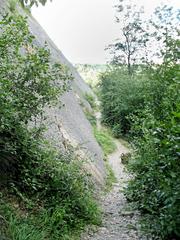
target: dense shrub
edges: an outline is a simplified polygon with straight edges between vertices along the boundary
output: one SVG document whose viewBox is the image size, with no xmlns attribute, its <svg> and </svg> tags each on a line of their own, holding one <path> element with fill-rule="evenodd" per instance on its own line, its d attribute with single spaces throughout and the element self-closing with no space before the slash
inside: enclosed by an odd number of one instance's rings
<svg viewBox="0 0 180 240">
<path fill-rule="evenodd" d="M 180 210 L 179 206 L 180 192 L 180 181 L 179 174 L 180 170 L 179 157 L 179 149 L 178 145 L 179 139 L 179 105 L 180 99 L 178 90 L 179 86 L 178 82 L 179 76 L 179 68 L 177 50 L 180 42 L 169 39 L 168 54 L 164 56 L 164 63 L 152 71 L 151 77 L 150 78 L 152 91 L 147 95 L 146 106 L 140 116 L 134 118 L 134 136 L 136 136 L 134 141 L 136 149 L 136 154 L 129 168 L 136 174 L 134 178 L 129 185 L 127 192 L 127 197 L 131 200 L 136 201 L 139 209 L 145 214 L 144 228 L 152 233 L 154 239 L 178 239 L 180 236 Z"/>
<path fill-rule="evenodd" d="M 134 153 L 130 162 L 129 167 L 134 177 L 130 182 L 126 191 L 127 199 L 136 202 L 136 205 L 143 215 L 143 219 L 142 226 L 146 233 L 150 233 L 153 239 L 180 239 L 180 181 L 179 174 L 180 170 L 179 157 L 179 120 L 180 116 L 179 112 L 180 108 L 179 81 L 179 51 L 180 41 L 172 39 L 166 32 L 166 39 L 163 44 L 166 44 L 166 51 L 162 51 L 163 63 L 159 65 L 149 65 L 148 72 L 145 72 L 142 77 L 137 72 L 132 78 L 118 69 L 113 70 L 102 75 L 101 80 L 101 96 L 102 104 L 103 122 L 112 128 L 114 132 L 117 136 L 129 134 L 134 146 Z"/>
<path fill-rule="evenodd" d="M 110 126 L 115 136 L 119 137 L 120 136 L 128 134 L 131 128 L 132 122 L 130 116 L 135 114 L 141 110 L 144 106 L 144 98 L 146 82 L 144 78 L 139 74 L 138 76 L 130 78 L 128 74 L 121 68 L 117 68 L 106 71 L 108 72 L 101 75 L 101 84 L 100 82 L 101 90 L 101 95 L 100 93 L 102 112 L 102 122 L 106 125 Z"/>
<path fill-rule="evenodd" d="M 34 232 L 38 233 L 39 239 L 67 239 L 64 237 L 75 233 L 81 230 L 85 224 L 100 224 L 100 212 L 93 197 L 92 183 L 83 168 L 83 162 L 77 160 L 75 153 L 71 150 L 70 150 L 64 154 L 60 154 L 53 150 L 42 149 L 38 148 L 38 144 L 36 151 L 38 151 L 38 157 L 41 158 L 33 162 L 34 163 L 33 170 L 31 166 L 23 165 L 24 169 L 20 173 L 20 178 L 18 183 L 12 181 L 9 185 L 11 190 L 8 190 L 8 196 L 7 193 L 7 189 L 3 187 L 2 194 L 0 212 L 1 216 L 3 216 L 6 224 L 3 229 L 4 235 L 10 236 L 14 235 L 14 239 L 23 239 L 23 235 L 27 237 L 27 239 L 34 240 Z M 24 233 L 24 226 L 26 222 L 26 232 Z M 35 157 L 37 153 L 32 154 Z M 10 209 L 8 213 L 7 207 Z"/>
<path fill-rule="evenodd" d="M 65 153 L 59 152 L 51 147 L 43 138 L 44 128 L 43 124 L 41 123 L 44 118 L 44 108 L 57 102 L 62 93 L 67 90 L 67 80 L 71 78 L 65 67 L 57 63 L 53 64 L 50 58 L 50 53 L 46 46 L 42 48 L 37 47 L 33 44 L 34 38 L 29 32 L 26 20 L 20 16 L 5 16 L 0 23 L 0 167 L 1 179 L 0 183 L 1 197 L 0 217 L 3 223 L 2 231 L 0 235 L 4 235 L 12 239 L 27 239 L 31 240 L 38 239 L 68 239 L 69 232 L 79 230 L 87 223 L 99 224 L 99 210 L 93 198 L 92 185 L 90 180 L 87 175 L 83 173 L 83 168 L 82 161 L 77 159 L 75 152 L 71 148 Z M 38 124 L 30 124 L 31 121 L 36 122 L 38 119 Z"/>
<path fill-rule="evenodd" d="M 38 139 L 38 135 L 42 132 L 40 128 L 29 130 L 28 125 L 29 121 L 34 120 L 42 115 L 44 107 L 50 105 L 58 99 L 58 95 L 63 93 L 67 87 L 67 72 L 63 66 L 59 64 L 51 64 L 49 56 L 50 54 L 48 48 L 38 48 L 33 45 L 34 37 L 29 33 L 27 24 L 23 18 L 19 16 L 15 17 L 6 17 L 1 20 L 0 26 L 1 30 L 0 37 L 0 125 L 1 167 L 2 171 L 8 172 L 8 175 L 14 174 L 14 178 L 18 176 L 17 163 L 18 161 L 24 163 L 27 156 L 31 156 L 30 149 L 27 147 L 31 138 Z M 60 78 L 60 83 L 54 81 Z M 16 165 L 15 168 L 12 166 Z"/>
</svg>

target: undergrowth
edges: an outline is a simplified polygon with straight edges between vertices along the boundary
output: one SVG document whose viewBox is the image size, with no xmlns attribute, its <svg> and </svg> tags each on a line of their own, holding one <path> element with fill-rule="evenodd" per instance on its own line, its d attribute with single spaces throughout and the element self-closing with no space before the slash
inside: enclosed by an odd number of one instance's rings
<svg viewBox="0 0 180 240">
<path fill-rule="evenodd" d="M 27 239 L 31 240 L 38 239 L 72 239 L 73 235 L 77 234 L 76 238 L 86 224 L 100 224 L 100 212 L 94 199 L 93 198 L 92 184 L 82 167 L 83 162 L 78 161 L 75 157 L 74 153 L 70 150 L 68 153 L 59 155 L 57 152 L 48 150 L 48 154 L 46 151 L 46 157 L 36 163 L 36 169 L 33 170 L 26 167 L 25 171 L 27 176 L 22 178 L 20 184 L 10 183 L 9 189 L 2 190 L 0 213 L 4 220 L 3 234 L 11 239 Z"/>
<path fill-rule="evenodd" d="M 143 231 L 151 236 L 150 239 L 158 239 L 165 240 L 180 239 L 180 181 L 179 174 L 180 170 L 179 157 L 179 125 L 180 119 L 179 68 L 179 49 L 180 45 L 179 36 L 179 31 L 170 26 L 173 31 L 171 35 L 163 25 L 158 25 L 158 29 L 162 30 L 162 38 L 164 42 L 166 50 L 161 52 L 162 64 L 149 64 L 145 70 L 144 66 L 139 66 L 139 71 L 132 76 L 128 76 L 124 71 L 122 66 L 110 70 L 103 74 L 101 78 L 101 94 L 103 121 L 105 124 L 111 127 L 113 132 L 118 136 L 124 135 L 131 139 L 134 152 L 129 162 L 128 168 L 133 176 L 132 180 L 130 181 L 126 190 L 126 196 L 129 201 L 134 202 L 143 217 L 141 224 Z M 161 20 L 168 17 L 167 11 L 171 16 L 170 9 L 163 8 L 165 12 L 161 11 L 159 12 Z M 159 30 L 155 33 L 159 35 Z"/>
<path fill-rule="evenodd" d="M 85 96 L 85 98 L 88 102 L 93 110 L 96 110 L 97 106 L 95 97 L 91 94 L 86 93 L 84 96 Z"/>
<path fill-rule="evenodd" d="M 107 176 L 106 181 L 106 185 L 105 192 L 108 192 L 112 189 L 113 183 L 117 183 L 117 179 L 112 168 L 108 162 L 106 160 L 105 162 L 106 172 Z"/>
<path fill-rule="evenodd" d="M 113 140 L 113 136 L 112 138 L 110 131 L 108 131 L 108 130 L 104 128 L 100 129 L 100 130 L 95 127 L 94 128 L 94 134 L 98 143 L 99 143 L 103 150 L 105 155 L 107 156 L 108 155 L 112 153 L 116 150 L 116 145 Z"/>
<path fill-rule="evenodd" d="M 90 112 L 84 109 L 84 112 L 87 118 L 91 124 L 93 129 L 94 135 L 97 141 L 102 148 L 104 155 L 104 159 L 106 171 L 106 183 L 105 192 L 109 192 L 111 190 L 113 183 L 115 183 L 117 180 L 113 171 L 111 167 L 108 163 L 107 158 L 109 154 L 113 153 L 116 149 L 116 145 L 114 142 L 111 131 L 110 130 L 105 128 L 97 129 L 97 120 L 95 114 L 94 116 L 94 112 Z"/>
<path fill-rule="evenodd" d="M 100 211 L 93 196 L 93 185 L 90 178 L 84 170 L 83 167 L 85 159 L 79 159 L 71 147 L 68 148 L 66 152 L 60 152 L 53 148 L 44 138 L 45 127 L 43 124 L 45 107 L 50 107 L 58 102 L 61 95 L 68 90 L 68 81 L 71 77 L 67 70 L 63 65 L 52 62 L 47 46 L 40 48 L 34 45 L 34 37 L 29 32 L 26 20 L 21 16 L 10 16 L 6 15 L 0 22 L 0 134 L 0 172 L 1 176 L 0 187 L 1 194 L 0 207 L 0 218 L 1 228 L 0 236 L 9 239 L 16 240 L 73 239 L 74 233 L 79 233 L 86 224 L 100 224 Z"/>
<path fill-rule="evenodd" d="M 91 124 L 92 126 L 96 126 L 96 121 L 97 121 L 95 116 L 94 113 L 84 109 L 84 114 L 85 112 L 86 117 Z"/>
</svg>

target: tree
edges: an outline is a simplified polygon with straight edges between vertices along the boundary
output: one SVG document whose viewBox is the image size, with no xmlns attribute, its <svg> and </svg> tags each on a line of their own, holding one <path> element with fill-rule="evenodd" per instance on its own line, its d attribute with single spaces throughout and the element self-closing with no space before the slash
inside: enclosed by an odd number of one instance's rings
<svg viewBox="0 0 180 240">
<path fill-rule="evenodd" d="M 44 6 L 47 2 L 47 0 L 19 0 L 20 2 L 23 6 L 27 6 L 31 8 L 34 4 L 35 5 L 38 6 L 39 4 L 39 3 L 43 5 Z M 53 0 L 49 0 L 51 1 Z"/>
<path fill-rule="evenodd" d="M 141 16 L 143 13 L 143 8 L 137 9 L 137 7 L 128 1 L 120 0 L 118 5 L 115 6 L 117 9 L 118 16 L 116 16 L 116 22 L 120 24 L 121 28 L 120 37 L 114 44 L 109 45 L 109 48 L 114 50 L 111 52 L 113 55 L 113 59 L 112 63 L 116 65 L 118 65 L 125 64 L 127 67 L 129 75 L 132 75 L 133 71 L 133 66 L 134 64 L 139 62 L 140 59 L 144 59 L 141 53 L 142 49 L 145 51 L 147 40 L 148 42 L 147 34 L 144 29 L 141 18 Z"/>
<path fill-rule="evenodd" d="M 178 37 L 179 31 L 178 31 L 180 16 L 180 11 L 176 10 L 172 7 L 170 6 L 164 5 L 156 8 L 155 11 L 153 15 L 149 21 L 148 25 L 151 26 L 150 32 L 149 35 L 149 44 L 148 48 L 154 50 L 150 52 L 152 53 L 150 54 L 149 52 L 150 58 L 151 59 L 152 59 L 156 62 L 162 62 L 164 57 L 168 54 L 169 50 L 168 49 L 169 45 L 168 42 L 169 36 L 173 37 L 175 39 L 179 38 Z"/>
<path fill-rule="evenodd" d="M 149 94 L 146 95 L 146 103 L 139 116 L 134 119 L 133 127 L 134 143 L 136 152 L 130 167 L 133 172 L 134 179 L 129 183 L 127 195 L 129 200 L 135 201 L 139 209 L 144 215 L 143 227 L 146 231 L 151 233 L 153 239 L 180 239 L 180 223 L 179 219 L 180 213 L 179 203 L 180 189 L 180 182 L 179 173 L 180 169 L 179 160 L 179 123 L 180 117 L 179 77 L 179 51 L 180 43 L 179 39 L 174 39 L 170 36 L 167 36 L 166 52 L 163 53 L 163 63 L 153 69 L 150 78 L 150 83 Z"/>
</svg>

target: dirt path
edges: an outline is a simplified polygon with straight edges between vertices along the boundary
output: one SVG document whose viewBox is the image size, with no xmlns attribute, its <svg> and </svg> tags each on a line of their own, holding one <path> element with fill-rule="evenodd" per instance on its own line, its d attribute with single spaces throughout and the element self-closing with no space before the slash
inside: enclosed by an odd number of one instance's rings
<svg viewBox="0 0 180 240">
<path fill-rule="evenodd" d="M 138 226 L 137 221 L 139 217 L 138 212 L 131 211 L 128 204 L 122 191 L 128 181 L 129 177 L 124 168 L 124 166 L 121 162 L 120 157 L 122 153 L 127 153 L 129 150 L 119 141 L 115 140 L 116 146 L 117 144 L 117 149 L 114 153 L 110 155 L 108 159 L 117 179 L 117 183 L 113 185 L 113 189 L 106 195 L 101 199 L 104 212 L 103 217 L 102 226 L 98 228 L 96 232 L 93 233 L 91 232 L 82 237 L 82 240 L 136 240 L 143 239 L 139 235 L 138 230 Z"/>
</svg>

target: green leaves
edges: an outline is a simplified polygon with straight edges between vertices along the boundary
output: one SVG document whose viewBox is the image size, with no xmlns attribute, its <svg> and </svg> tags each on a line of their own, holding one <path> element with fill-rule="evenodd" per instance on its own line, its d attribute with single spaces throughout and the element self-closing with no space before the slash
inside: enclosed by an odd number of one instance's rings
<svg viewBox="0 0 180 240">
<path fill-rule="evenodd" d="M 103 122 L 107 125 L 111 127 L 116 136 L 125 135 L 132 138 L 134 149 L 134 153 L 128 167 L 134 177 L 129 183 L 126 194 L 128 200 L 135 202 L 143 217 L 142 226 L 145 232 L 151 234 L 152 239 L 179 239 L 180 235 L 180 180 L 179 175 L 180 171 L 179 156 L 179 135 L 180 131 L 179 124 L 180 101 L 179 86 L 179 31 L 176 31 L 169 20 L 172 16 L 172 10 L 165 7 L 163 11 L 160 8 L 157 13 L 158 21 L 152 25 L 155 29 L 154 34 L 146 36 L 152 41 L 160 41 L 161 45 L 157 51 L 162 60 L 162 64 L 151 64 L 148 66 L 139 65 L 133 76 L 128 77 L 124 64 L 102 75 L 101 80 L 101 90 L 102 112 Z M 121 41 L 115 45 L 115 50 L 125 50 Z M 140 52 L 146 57 L 144 52 Z"/>
<path fill-rule="evenodd" d="M 24 18 L 20 16 L 16 17 L 10 17 L 6 16 L 1 22 L 0 27 L 2 31 L 0 35 L 0 60 L 1 64 L 0 67 L 1 87 L 0 91 L 4 94 L 1 96 L 2 106 L 1 110 L 6 110 L 8 105 L 12 109 L 14 113 L 12 117 L 16 119 L 17 122 L 22 121 L 25 123 L 43 112 L 43 108 L 58 99 L 59 94 L 63 93 L 67 88 L 66 79 L 67 81 L 67 70 L 61 64 L 50 64 L 50 53 L 46 46 L 43 48 L 38 48 L 33 44 L 34 38 L 29 32 L 27 24 Z M 60 81 L 55 81 L 60 78 Z"/>
<path fill-rule="evenodd" d="M 27 125 L 31 120 L 36 121 L 36 119 L 43 115 L 44 108 L 57 101 L 59 97 L 67 88 L 67 79 L 70 78 L 65 67 L 59 64 L 52 64 L 50 58 L 50 53 L 47 47 L 39 48 L 33 44 L 34 38 L 29 31 L 26 19 L 21 16 L 10 16 L 6 15 L 0 22 L 0 102 L 0 135 L 1 141 L 0 150 L 4 157 L 1 161 L 1 167 L 10 165 L 4 169 L 8 170 L 7 175 L 10 174 L 11 159 L 17 159 L 21 162 L 26 153 L 23 147 L 27 134 L 30 138 L 31 134 L 28 129 Z M 20 154 L 20 151 L 23 151 L 23 158 Z M 13 169 L 15 165 L 12 160 Z M 11 171 L 14 174 L 18 171 Z M 39 129 L 41 133 L 41 125 Z M 17 169 L 19 168 L 17 162 Z M 21 135 L 22 132 L 25 136 Z"/>
<path fill-rule="evenodd" d="M 68 85 L 67 81 L 72 79 L 66 67 L 58 63 L 53 63 L 47 45 L 43 47 L 37 47 L 34 43 L 35 38 L 30 34 L 26 20 L 21 16 L 5 16 L 0 23 L 0 173 L 1 177 L 0 186 L 3 192 L 7 192 L 8 197 L 1 201 L 0 215 L 3 215 L 6 221 L 2 234 L 14 239 L 27 239 L 31 240 L 38 239 L 42 240 L 47 239 L 73 239 L 68 236 L 73 232 L 78 231 L 83 228 L 85 224 L 98 224 L 100 220 L 100 212 L 96 203 L 93 197 L 93 189 L 91 181 L 87 175 L 86 171 L 82 171 L 83 167 L 82 163 L 77 157 L 73 149 L 69 149 L 64 153 L 58 151 L 51 147 L 44 139 L 44 126 L 42 122 L 44 115 L 44 108 L 60 102 L 61 95 L 68 90 Z M 6 205 L 5 202 L 9 202 L 12 210 L 8 211 L 3 209 Z M 37 125 L 31 123 L 39 120 Z"/>
<path fill-rule="evenodd" d="M 142 51 L 146 50 L 146 44 L 148 41 L 148 34 L 143 23 L 146 19 L 143 19 L 143 7 L 139 8 L 130 1 L 120 1 L 118 5 L 115 6 L 117 10 L 116 22 L 118 23 L 120 28 L 119 39 L 116 40 L 114 44 L 109 45 L 107 49 L 111 49 L 111 54 L 113 54 L 112 64 L 120 66 L 123 65 L 127 66 L 127 71 L 129 76 L 133 75 L 135 68 L 133 67 L 137 64 L 145 62 L 146 60 L 142 55 Z"/>
<path fill-rule="evenodd" d="M 179 175 L 180 169 L 178 152 L 179 140 L 179 103 L 180 99 L 179 95 L 178 84 L 175 80 L 178 76 L 179 66 L 177 62 L 173 60 L 177 53 L 174 44 L 176 44 L 176 40 L 169 42 L 168 53 L 164 57 L 164 62 L 151 73 L 150 78 L 152 91 L 149 92 L 146 97 L 145 108 L 139 118 L 135 118 L 133 135 L 136 135 L 135 129 L 142 128 L 142 134 L 135 139 L 134 143 L 136 147 L 136 154 L 130 168 L 135 175 L 135 177 L 130 183 L 127 191 L 127 195 L 132 201 L 136 201 L 139 208 L 145 215 L 143 224 L 144 230 L 150 232 L 154 238 L 163 239 L 179 238 L 180 234 L 179 229 L 180 224 L 179 220 L 180 214 L 179 204 L 180 192 L 180 180 Z"/>
<path fill-rule="evenodd" d="M 133 122 L 131 119 L 131 115 L 135 114 L 142 109 L 144 105 L 144 96 L 146 93 L 146 80 L 140 75 L 135 77 L 129 78 L 128 74 L 124 70 L 123 72 L 123 68 L 116 68 L 106 72 L 106 73 L 101 75 L 101 93 L 102 111 L 103 123 L 111 127 L 115 136 L 126 135 L 124 134 L 129 134 Z"/>
</svg>

